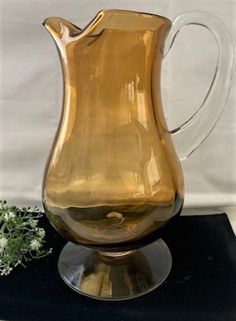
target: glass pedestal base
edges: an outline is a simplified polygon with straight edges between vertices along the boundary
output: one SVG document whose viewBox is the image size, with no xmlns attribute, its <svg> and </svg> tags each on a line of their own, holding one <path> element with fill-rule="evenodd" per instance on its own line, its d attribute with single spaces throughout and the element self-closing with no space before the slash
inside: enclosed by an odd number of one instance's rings
<svg viewBox="0 0 236 321">
<path fill-rule="evenodd" d="M 65 283 L 80 294 L 96 299 L 105 300 L 123 300 L 135 298 L 151 291 L 158 287 L 166 278 L 171 270 L 172 260 L 171 254 L 168 247 L 164 241 L 160 239 L 158 241 L 134 251 L 114 253 L 99 252 L 75 245 L 70 242 L 66 244 L 61 253 L 59 258 L 58 265 L 59 272 Z"/>
</svg>

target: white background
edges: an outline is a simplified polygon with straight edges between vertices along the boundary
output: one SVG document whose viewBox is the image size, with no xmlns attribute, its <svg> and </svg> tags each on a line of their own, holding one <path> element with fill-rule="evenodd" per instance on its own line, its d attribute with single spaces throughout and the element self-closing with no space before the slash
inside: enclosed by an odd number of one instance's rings
<svg viewBox="0 0 236 321">
<path fill-rule="evenodd" d="M 217 16 L 224 22 L 234 41 L 236 40 L 236 1 L 159 0 L 153 1 L 128 1 L 50 0 L 0 0 L 0 159 L 0 199 L 5 199 L 16 205 L 41 205 L 41 186 L 44 167 L 57 126 L 62 104 L 62 78 L 59 60 L 56 49 L 50 36 L 40 23 L 48 16 L 60 16 L 81 27 L 85 26 L 95 15 L 100 10 L 106 8 L 121 8 L 154 13 L 168 17 L 172 20 L 180 13 L 190 10 L 200 10 L 209 12 Z M 236 97 L 236 85 L 234 77 L 229 98 L 223 115 L 218 125 L 203 145 L 188 159 L 182 163 L 185 179 L 186 198 L 185 207 L 214 207 L 236 205 L 236 113 L 235 109 Z M 164 107 L 169 126 L 173 127 L 187 118 L 200 104 L 209 87 L 215 67 L 217 54 L 217 48 L 213 38 L 204 28 L 194 26 L 185 29 L 177 38 L 172 51 L 163 63 L 162 84 L 162 93 Z"/>
</svg>

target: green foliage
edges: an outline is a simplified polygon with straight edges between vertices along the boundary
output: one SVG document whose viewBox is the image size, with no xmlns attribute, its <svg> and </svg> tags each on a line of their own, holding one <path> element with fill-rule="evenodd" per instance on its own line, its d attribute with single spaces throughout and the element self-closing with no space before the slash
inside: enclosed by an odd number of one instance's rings
<svg viewBox="0 0 236 321">
<path fill-rule="evenodd" d="M 19 264 L 26 267 L 25 263 L 34 259 L 38 259 L 46 256 L 52 252 L 52 249 L 46 250 L 42 248 L 45 242 L 45 229 L 38 227 L 38 223 L 43 214 L 39 210 L 37 207 L 32 208 L 18 208 L 15 206 L 9 206 L 5 200 L 0 202 L 0 275 L 7 275 Z"/>
</svg>

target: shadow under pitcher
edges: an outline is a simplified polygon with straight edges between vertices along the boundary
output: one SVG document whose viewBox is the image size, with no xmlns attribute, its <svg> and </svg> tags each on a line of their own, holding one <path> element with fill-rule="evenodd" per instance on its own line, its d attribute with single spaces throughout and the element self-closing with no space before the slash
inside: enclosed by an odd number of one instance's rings
<svg viewBox="0 0 236 321">
<path fill-rule="evenodd" d="M 58 17 L 47 18 L 43 23 L 53 38 L 59 53 L 64 79 L 64 93 L 62 114 L 51 152 L 46 166 L 43 185 L 43 201 L 46 214 L 53 227 L 64 237 L 70 241 L 63 250 L 59 258 L 58 267 L 63 280 L 74 290 L 97 299 L 119 300 L 137 297 L 157 287 L 167 276 L 171 267 L 171 256 L 167 246 L 160 238 L 162 228 L 181 212 L 184 199 L 184 185 L 180 161 L 186 158 L 204 141 L 220 118 L 229 91 L 232 62 L 232 47 L 230 37 L 219 19 L 202 12 L 189 12 L 178 16 L 173 23 L 168 19 L 158 15 L 122 10 L 103 10 L 82 30 L 70 22 Z M 185 123 L 174 129 L 168 130 L 162 108 L 160 86 L 161 61 L 168 53 L 178 32 L 185 26 L 190 24 L 203 26 L 212 32 L 218 45 L 218 62 L 211 86 L 204 101 L 195 114 Z"/>
</svg>

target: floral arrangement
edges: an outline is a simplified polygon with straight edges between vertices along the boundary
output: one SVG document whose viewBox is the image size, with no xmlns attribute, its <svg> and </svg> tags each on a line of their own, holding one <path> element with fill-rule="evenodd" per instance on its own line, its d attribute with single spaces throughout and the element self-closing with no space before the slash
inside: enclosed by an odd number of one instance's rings
<svg viewBox="0 0 236 321">
<path fill-rule="evenodd" d="M 46 256 L 52 252 L 52 247 L 48 250 L 42 249 L 45 242 L 45 230 L 38 226 L 39 218 L 43 215 L 37 207 L 19 208 L 15 206 L 9 206 L 5 200 L 0 202 L 0 276 L 8 275 L 16 266 L 21 265 L 26 268 L 25 263 L 34 259 L 38 259 Z"/>
</svg>

